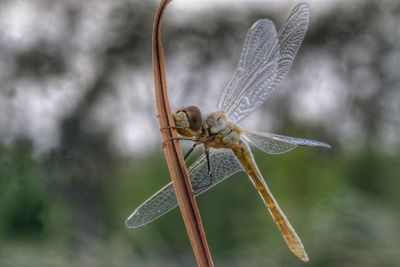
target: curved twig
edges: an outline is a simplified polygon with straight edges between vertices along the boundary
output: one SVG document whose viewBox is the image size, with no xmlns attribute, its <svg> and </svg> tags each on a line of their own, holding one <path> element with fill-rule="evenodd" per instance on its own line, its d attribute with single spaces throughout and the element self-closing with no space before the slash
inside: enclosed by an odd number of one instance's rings
<svg viewBox="0 0 400 267">
<path fill-rule="evenodd" d="M 198 266 L 213 266 L 212 258 L 208 246 L 202 224 L 201 219 L 195 200 L 184 159 L 177 136 L 176 130 L 171 127 L 175 126 L 169 102 L 167 86 L 164 56 L 161 38 L 161 25 L 164 12 L 167 6 L 171 0 L 161 0 L 154 21 L 152 43 L 152 59 L 155 87 L 156 103 L 158 114 L 159 125 L 161 130 L 164 151 L 177 199 L 183 219 L 197 262 Z"/>
</svg>

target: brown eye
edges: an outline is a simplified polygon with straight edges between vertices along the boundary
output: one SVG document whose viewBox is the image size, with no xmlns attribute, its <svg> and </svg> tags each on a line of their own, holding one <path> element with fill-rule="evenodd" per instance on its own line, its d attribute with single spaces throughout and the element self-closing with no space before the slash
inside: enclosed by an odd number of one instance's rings
<svg viewBox="0 0 400 267">
<path fill-rule="evenodd" d="M 190 107 L 186 107 L 185 110 L 188 120 L 190 127 L 192 130 L 197 131 L 201 129 L 202 125 L 202 117 L 200 109 L 196 106 L 188 106 Z"/>
</svg>

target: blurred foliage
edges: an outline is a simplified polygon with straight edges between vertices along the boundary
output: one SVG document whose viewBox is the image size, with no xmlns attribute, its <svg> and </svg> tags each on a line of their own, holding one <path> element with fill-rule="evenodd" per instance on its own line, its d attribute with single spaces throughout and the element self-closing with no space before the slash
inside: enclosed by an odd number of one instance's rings
<svg viewBox="0 0 400 267">
<path fill-rule="evenodd" d="M 43 174 L 39 166 L 31 157 L 31 148 L 28 143 L 21 143 L 9 148 L 1 147 L 0 162 L 1 162 L 0 175 L 0 200 L 1 234 L 7 237 L 31 238 L 37 238 L 42 237 L 45 231 L 45 224 L 43 218 L 48 209 L 48 204 L 45 198 L 46 192 L 43 178 Z"/>
</svg>

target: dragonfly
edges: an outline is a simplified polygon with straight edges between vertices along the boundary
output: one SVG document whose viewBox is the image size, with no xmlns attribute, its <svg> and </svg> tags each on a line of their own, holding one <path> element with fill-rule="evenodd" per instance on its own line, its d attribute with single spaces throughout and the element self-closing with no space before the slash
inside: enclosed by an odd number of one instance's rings
<svg viewBox="0 0 400 267">
<path fill-rule="evenodd" d="M 203 116 L 200 109 L 195 106 L 180 107 L 174 114 L 175 127 L 180 137 L 193 141 L 193 146 L 185 156 L 185 160 L 197 145 L 202 145 L 205 151 L 188 169 L 194 193 L 197 196 L 210 189 L 239 171 L 243 171 L 247 174 L 269 211 L 290 251 L 300 259 L 308 262 L 308 256 L 300 239 L 275 199 L 257 166 L 250 148 L 252 146 L 270 154 L 280 154 L 290 151 L 299 146 L 305 146 L 331 148 L 329 144 L 322 142 L 308 139 L 304 139 L 263 132 L 251 132 L 240 127 L 238 123 L 251 114 L 266 101 L 289 71 L 295 56 L 300 46 L 308 27 L 310 12 L 308 5 L 301 3 L 294 8 L 281 29 L 277 32 L 273 22 L 267 19 L 261 19 L 255 22 L 247 33 L 237 69 L 223 90 L 218 100 L 216 111 Z M 172 183 L 169 183 L 138 207 L 134 211 L 126 220 L 126 227 L 135 228 L 146 224 L 161 216 L 177 206 L 177 200 Z"/>
</svg>

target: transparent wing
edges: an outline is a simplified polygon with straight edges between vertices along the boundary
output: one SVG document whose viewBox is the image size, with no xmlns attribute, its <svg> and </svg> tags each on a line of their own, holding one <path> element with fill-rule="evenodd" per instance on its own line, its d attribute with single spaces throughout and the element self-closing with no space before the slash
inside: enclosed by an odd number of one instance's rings
<svg viewBox="0 0 400 267">
<path fill-rule="evenodd" d="M 234 74 L 222 92 L 218 100 L 218 108 L 222 110 L 226 110 L 230 104 L 240 91 L 239 89 L 244 87 L 245 84 L 254 72 L 257 67 L 259 67 L 260 63 L 265 61 L 271 48 L 276 41 L 277 37 L 275 26 L 272 21 L 267 19 L 257 20 L 248 31 L 244 43 L 238 66 Z M 276 71 L 278 57 L 275 57 L 275 62 L 270 61 L 275 69 L 274 72 Z"/>
<path fill-rule="evenodd" d="M 313 140 L 297 138 L 274 134 L 261 132 L 257 133 L 245 132 L 244 134 L 244 138 L 253 145 L 259 149 L 267 153 L 272 154 L 278 154 L 287 152 L 294 149 L 298 146 L 312 146 L 330 148 L 332 147 L 328 144 L 323 142 Z"/>
<path fill-rule="evenodd" d="M 253 53 L 258 54 L 253 58 L 257 58 L 255 66 L 248 69 L 249 73 L 243 74 L 239 66 L 233 77 L 223 92 L 218 103 L 218 108 L 224 111 L 233 122 L 238 122 L 256 110 L 270 95 L 289 71 L 295 56 L 305 35 L 308 25 L 310 12 L 307 4 L 302 3 L 295 7 L 285 23 L 280 30 L 277 37 L 272 37 L 274 43 L 263 46 L 263 56 L 259 56 L 260 51 L 249 49 L 250 46 L 245 44 L 242 54 Z M 250 29 L 248 34 L 252 35 L 252 31 L 253 27 L 258 27 L 258 22 Z M 267 27 L 260 23 L 260 27 Z M 271 29 L 268 33 L 272 33 Z"/>
<path fill-rule="evenodd" d="M 211 184 L 204 183 L 204 179 L 207 175 L 207 163 L 204 155 L 199 158 L 189 169 L 189 174 L 196 197 L 197 196 L 213 187 L 242 169 L 242 167 L 234 155 L 231 150 L 222 150 L 212 150 L 210 153 L 210 161 L 213 174 L 213 180 Z M 130 228 L 135 228 L 146 224 L 161 216 L 177 206 L 177 201 L 172 183 L 170 183 L 164 187 L 148 199 L 142 204 L 130 215 L 126 221 L 126 226 Z"/>
</svg>

